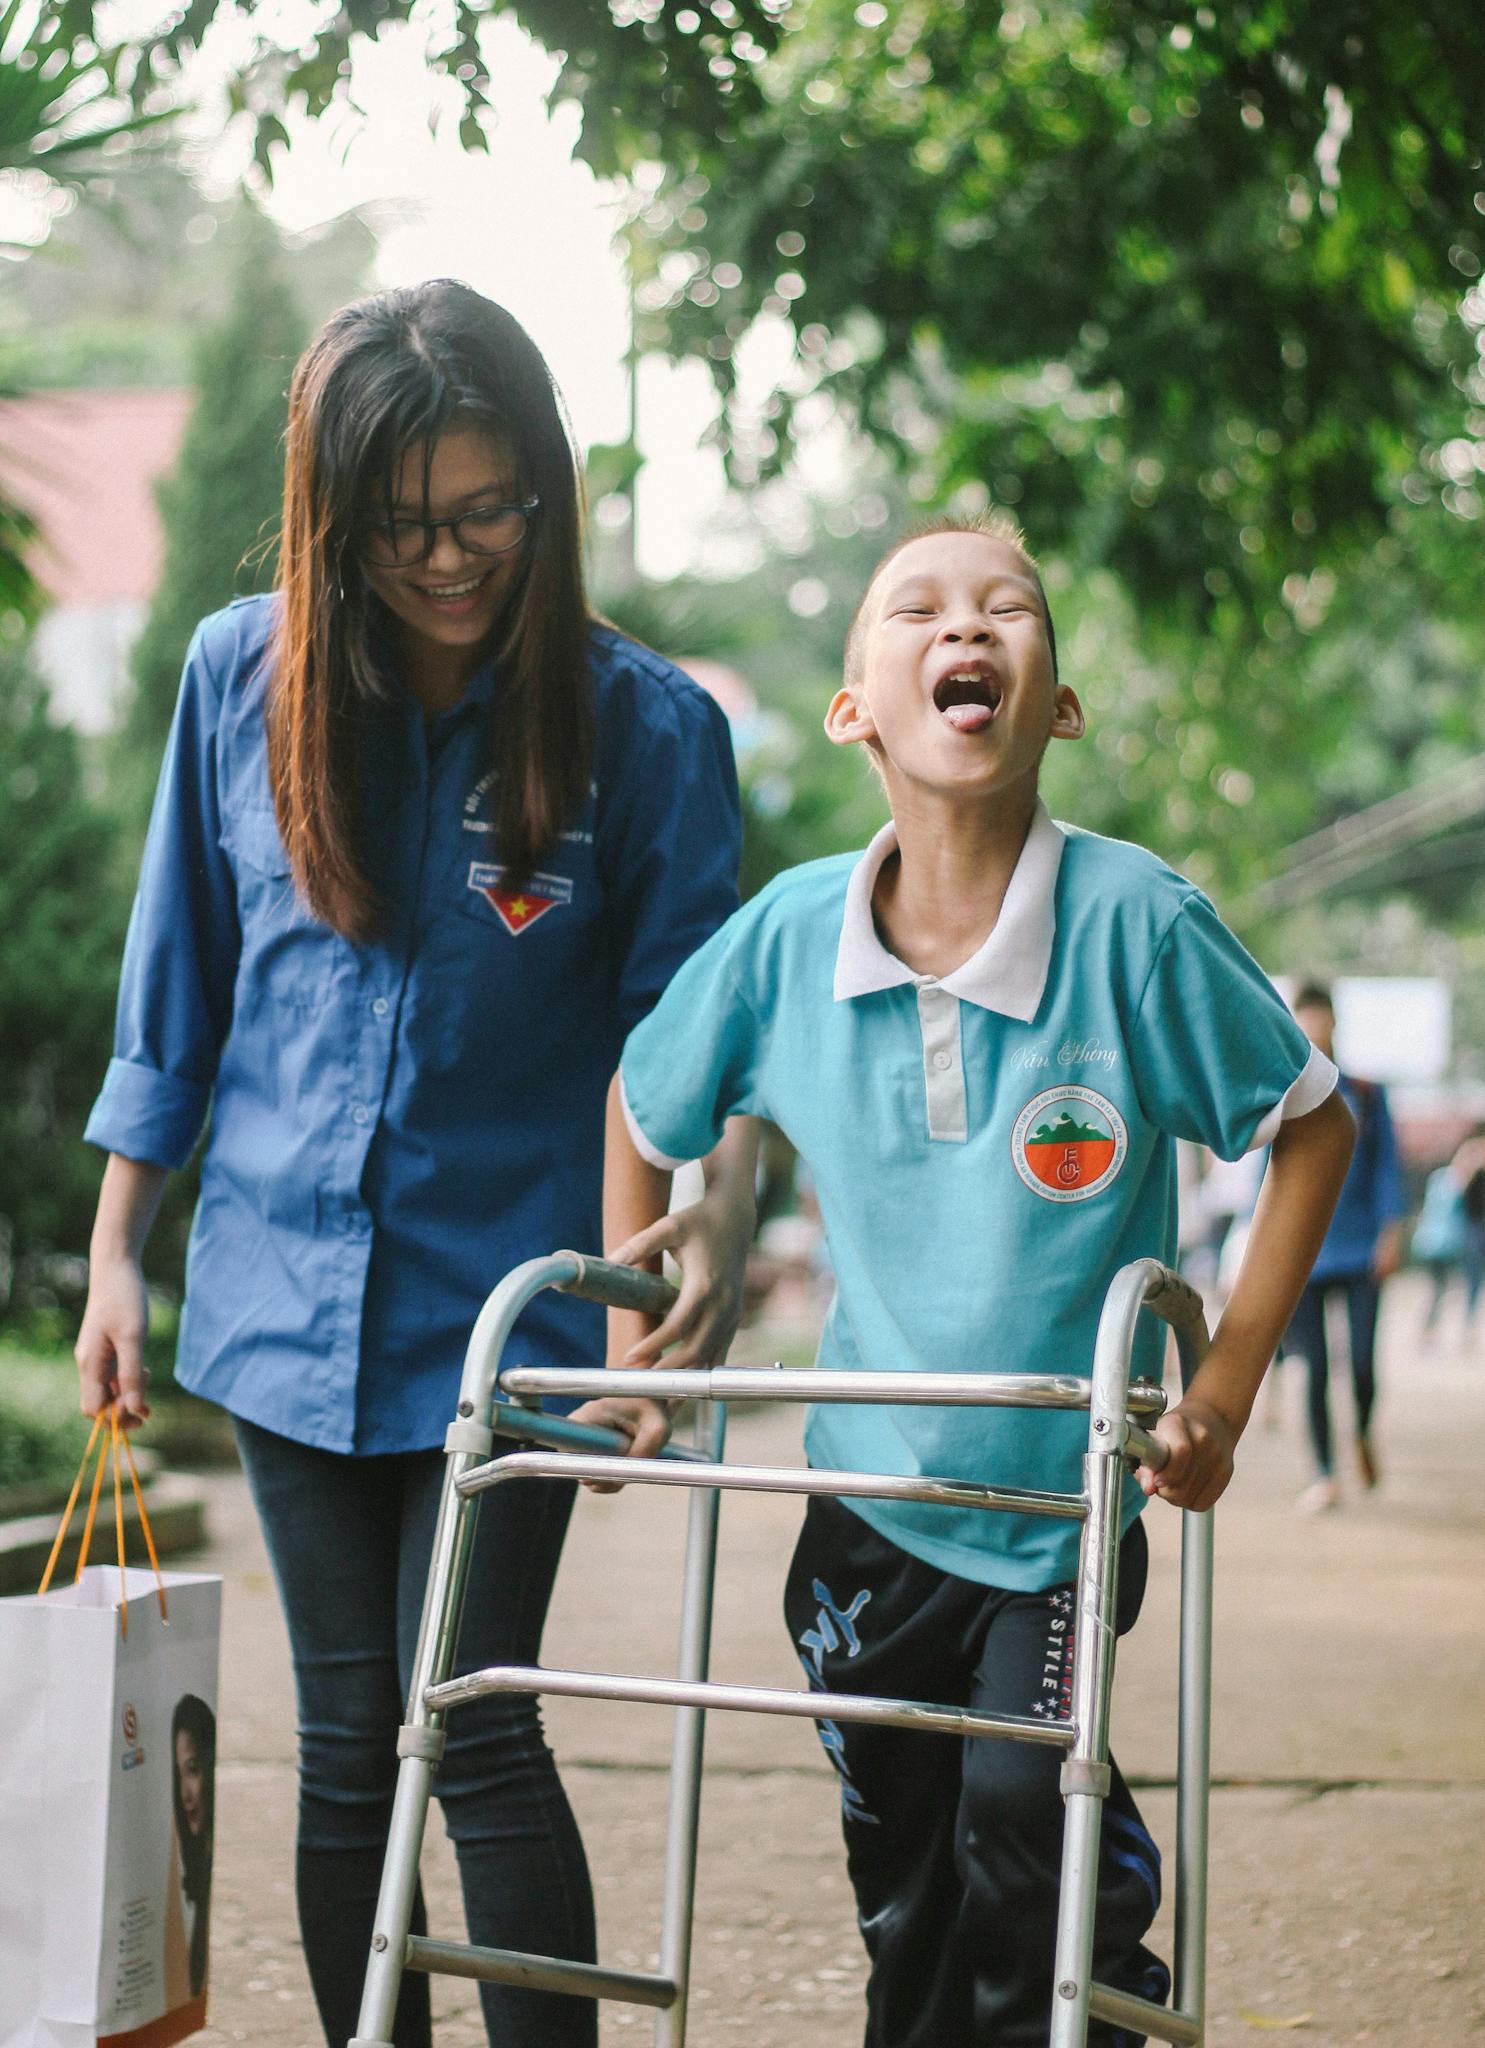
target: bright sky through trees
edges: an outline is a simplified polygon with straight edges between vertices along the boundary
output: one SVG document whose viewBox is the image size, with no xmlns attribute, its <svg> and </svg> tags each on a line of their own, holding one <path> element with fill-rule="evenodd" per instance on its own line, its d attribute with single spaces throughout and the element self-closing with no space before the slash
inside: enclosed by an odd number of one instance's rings
<svg viewBox="0 0 1485 2048">
<path fill-rule="evenodd" d="M 397 285 L 439 275 L 457 275 L 507 306 L 531 333 L 558 379 L 581 446 L 622 440 L 627 432 L 628 304 L 621 261 L 612 243 L 620 205 L 571 154 L 580 118 L 572 106 L 549 116 L 543 103 L 557 66 L 510 22 L 487 29 L 497 111 L 488 156 L 460 150 L 451 93 L 426 79 L 416 31 L 394 30 L 358 56 L 355 83 L 365 122 L 343 118 L 296 124 L 293 146 L 278 162 L 270 209 L 283 226 L 298 229 L 368 202 L 380 244 L 378 281 Z M 695 548 L 699 508 L 721 494 L 720 464 L 696 448 L 716 406 L 699 365 L 679 372 L 648 364 L 642 383 L 641 440 L 651 464 L 642 479 L 639 533 L 643 568 L 659 574 L 687 566 Z M 430 134 L 429 115 L 444 112 L 439 132 Z"/>
<path fill-rule="evenodd" d="M 378 42 L 359 47 L 353 89 L 361 117 L 335 109 L 317 123 L 294 119 L 289 150 L 275 152 L 275 184 L 266 201 L 273 217 L 289 231 L 305 230 L 352 208 L 365 208 L 378 239 L 377 282 L 397 285 L 439 275 L 457 275 L 507 306 L 529 330 L 558 378 L 580 446 L 624 440 L 629 428 L 625 370 L 629 317 L 622 262 L 613 244 L 622 200 L 571 157 L 580 117 L 570 105 L 549 116 L 544 102 L 558 66 L 519 29 L 507 20 L 484 29 L 497 106 L 488 154 L 464 151 L 459 145 L 457 96 L 447 81 L 428 78 L 416 28 L 390 27 Z M 640 479 L 639 567 L 655 577 L 702 565 L 703 525 L 723 497 L 720 462 L 697 446 L 716 410 L 709 380 L 697 363 L 677 369 L 651 358 L 640 378 L 640 445 L 648 460 Z M 245 171 L 249 141 L 238 127 L 212 145 L 222 130 L 212 82 L 232 62 L 233 23 L 223 21 L 191 74 L 204 106 L 181 125 L 191 159 L 214 189 L 225 189 Z M 0 193 L 0 230 L 31 238 L 36 200 Z M 109 32 L 135 31 L 158 11 L 150 6 L 110 9 Z M 285 8 L 282 27 L 286 40 L 294 35 L 294 10 Z"/>
</svg>

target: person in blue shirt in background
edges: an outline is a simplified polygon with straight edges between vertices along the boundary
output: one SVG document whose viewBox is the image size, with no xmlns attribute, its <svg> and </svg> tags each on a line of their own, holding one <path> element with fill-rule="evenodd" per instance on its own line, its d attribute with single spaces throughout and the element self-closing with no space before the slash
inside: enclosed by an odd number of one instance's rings
<svg viewBox="0 0 1485 2048">
<path fill-rule="evenodd" d="M 1341 1493 L 1335 1476 L 1329 1394 L 1330 1361 L 1325 1321 L 1328 1300 L 1343 1300 L 1348 1324 L 1358 1470 L 1364 1489 L 1375 1487 L 1380 1473 L 1371 1431 L 1376 1392 L 1375 1350 L 1381 1286 L 1401 1265 L 1407 1200 L 1394 1129 L 1384 1090 L 1377 1084 L 1342 1073 L 1339 1087 L 1358 1127 L 1355 1148 L 1334 1216 L 1284 1338 L 1284 1353 L 1304 1356 L 1308 1373 L 1307 1419 L 1317 1476 L 1299 1498 L 1304 1512 L 1322 1512 L 1337 1506 Z M 1311 981 L 1300 988 L 1293 999 L 1294 1016 L 1313 1045 L 1329 1059 L 1334 1054 L 1335 1010 L 1329 989 Z"/>
<path fill-rule="evenodd" d="M 1088 1371 L 1106 1287 L 1128 1261 L 1176 1256 L 1175 1138 L 1204 1143 L 1228 1160 L 1272 1143 L 1249 1250 L 1202 1367 L 1156 1429 L 1170 1460 L 1125 1488 L 1117 1627 L 1131 1625 L 1143 1593 L 1145 1496 L 1200 1510 L 1222 1495 L 1254 1397 L 1321 1242 L 1351 1149 L 1351 1126 L 1330 1061 L 1308 1045 L 1274 989 L 1198 891 L 1147 852 L 1053 822 L 1037 793 L 1043 752 L 1084 732 L 1078 697 L 1059 678 L 1046 594 L 1019 531 L 1002 519 L 928 529 L 887 554 L 874 573 L 847 640 L 844 683 L 825 714 L 830 739 L 866 750 L 886 789 L 892 817 L 864 854 L 814 862 L 778 877 L 691 957 L 623 1050 L 609 1170 L 628 1186 L 648 1173 L 650 1214 L 661 1217 L 676 1164 L 711 1152 L 733 1117 L 768 1117 L 797 1146 L 816 1187 L 837 1285 L 820 1343 L 820 1364 L 854 1370 Z M 840 1778 L 848 1864 L 869 1955 L 867 2048 L 1046 2048 L 1063 1814 L 1057 1752 L 1024 1742 L 943 1738 L 826 1719 L 820 1732 Z M 812 1688 L 895 1695 L 1057 1720 L 1067 1714 L 1077 1530 L 1069 1521 L 895 1502 L 811 1497 L 785 1591 L 786 1618 Z M 922 1474 L 1077 1493 L 1088 1420 L 1074 1412 L 821 1404 L 807 1420 L 806 1451 L 817 1468 Z M 1159 1855 L 1117 1770 L 1103 1817 L 1095 1959 L 1099 1978 L 1160 2001 L 1169 1976 L 1144 1943 L 1159 1901 Z M 614 1255 L 635 1260 L 678 1240 L 686 1225 L 673 1216 L 642 1231 Z M 1159 1376 L 1164 1333 L 1145 1317 L 1134 1363 Z M 1095 2024 L 1089 2042 L 1130 2048 L 1132 2033 Z M 664 1351 L 665 1324 L 629 1353 L 641 1363 Z"/>
<path fill-rule="evenodd" d="M 115 1050 L 86 1135 L 109 1153 L 92 1244 L 89 1300 L 77 1348 L 84 1411 L 114 1400 L 130 1423 L 145 1417 L 143 1249 L 167 1173 L 186 1164 L 210 1115 L 180 1337 L 179 1381 L 230 1410 L 286 1610 L 299 1698 L 301 1759 L 297 1886 L 305 1953 L 327 2041 L 341 2048 L 356 2027 L 397 1761 L 396 1752 L 464 1346 L 486 1292 L 520 1260 L 628 1234 L 649 1215 L 601 1208 L 605 1097 L 625 1035 L 735 903 L 740 813 L 729 736 L 718 707 L 674 667 L 594 619 L 582 589 L 579 479 L 559 400 L 540 354 L 510 315 L 457 282 L 441 281 L 366 299 L 335 314 L 297 366 L 291 392 L 278 590 L 207 618 L 191 645 L 151 822 L 123 966 Z M 456 1717 L 436 1786 L 459 1857 L 470 1932 L 477 1943 L 579 1957 L 594 1955 L 593 1906 L 582 1847 L 531 1701 L 497 1700 Z M 462 1668 L 535 1660 L 573 1489 L 504 1489 L 481 1509 L 461 1633 Z M 594 2048 L 596 2008 L 587 2000 L 484 1985 L 485 2024 L 502 2048 Z M 689 1286 L 736 1261 L 727 1234 L 752 1205 L 750 1134 L 719 1149 L 687 1252 Z M 605 1339 L 600 1311 L 547 1292 L 523 1320 L 521 1356 L 543 1364 L 593 1363 Z M 396 2048 L 425 2048 L 431 2038 L 427 1977 L 408 1972 L 395 2025 Z M 724 1349 L 737 1304 L 725 1285 L 690 1322 L 696 1363 Z M 663 1440 L 665 1417 L 652 1402 L 604 1405 L 640 1450 Z"/>
</svg>

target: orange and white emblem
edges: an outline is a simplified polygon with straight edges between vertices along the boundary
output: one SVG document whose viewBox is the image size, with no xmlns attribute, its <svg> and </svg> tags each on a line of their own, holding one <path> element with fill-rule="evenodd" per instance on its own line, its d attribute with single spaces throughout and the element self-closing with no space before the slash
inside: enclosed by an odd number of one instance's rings
<svg viewBox="0 0 1485 2048">
<path fill-rule="evenodd" d="M 1063 1086 L 1044 1091 L 1029 1102 L 1018 1116 L 1012 1135 L 1011 1150 L 1017 1173 L 1025 1184 L 1044 1199 L 1061 1202 L 1083 1201 L 1102 1191 L 1117 1177 L 1128 1151 L 1128 1130 L 1120 1113 L 1107 1097 L 1082 1086 Z"/>
<path fill-rule="evenodd" d="M 567 877 L 537 872 L 528 877 L 526 885 L 515 891 L 504 887 L 505 868 L 495 864 L 476 862 L 470 864 L 467 887 L 485 897 L 510 933 L 519 935 L 552 909 L 572 902 L 573 884 Z"/>
</svg>

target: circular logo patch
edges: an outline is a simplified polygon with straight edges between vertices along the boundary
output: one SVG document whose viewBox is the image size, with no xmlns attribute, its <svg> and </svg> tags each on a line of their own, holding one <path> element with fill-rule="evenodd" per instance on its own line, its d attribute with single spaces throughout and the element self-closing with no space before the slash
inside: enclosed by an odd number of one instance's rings
<svg viewBox="0 0 1485 2048">
<path fill-rule="evenodd" d="M 1044 1199 L 1065 1202 L 1085 1200 L 1105 1189 L 1121 1171 L 1128 1149 L 1128 1131 L 1120 1113 L 1106 1097 L 1089 1088 L 1068 1085 L 1047 1090 L 1032 1099 L 1017 1118 L 1010 1147 L 1017 1172 L 1025 1184 Z"/>
</svg>

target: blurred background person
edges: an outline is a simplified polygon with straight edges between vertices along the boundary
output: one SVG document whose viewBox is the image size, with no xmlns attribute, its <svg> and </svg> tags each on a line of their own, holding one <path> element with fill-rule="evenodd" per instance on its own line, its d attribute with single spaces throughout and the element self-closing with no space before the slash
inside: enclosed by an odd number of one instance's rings
<svg viewBox="0 0 1485 2048">
<path fill-rule="evenodd" d="M 1384 1091 L 1378 1084 L 1349 1075 L 1342 1069 L 1340 1087 L 1357 1125 L 1356 1146 L 1332 1223 L 1283 1341 L 1283 1354 L 1304 1356 L 1308 1370 L 1307 1416 L 1316 1477 L 1300 1496 L 1300 1508 L 1311 1513 L 1336 1507 L 1340 1496 L 1334 1469 L 1326 1311 L 1332 1298 L 1344 1302 L 1348 1329 L 1357 1465 L 1362 1486 L 1370 1490 L 1380 1476 L 1371 1432 L 1376 1393 L 1375 1346 L 1381 1286 L 1397 1270 L 1401 1260 L 1406 1199 L 1395 1134 Z M 1299 988 L 1292 1005 L 1296 1019 L 1311 1041 L 1326 1057 L 1334 1057 L 1335 1013 L 1329 989 L 1309 981 Z"/>
<path fill-rule="evenodd" d="M 1450 1160 L 1447 1170 L 1459 1190 L 1463 1242 L 1460 1257 L 1465 1297 L 1465 1330 L 1471 1326 L 1478 1300 L 1485 1282 L 1485 1123 L 1477 1123 Z"/>
<path fill-rule="evenodd" d="M 1472 1231 L 1466 1208 L 1467 1173 L 1464 1177 L 1456 1168 L 1456 1158 L 1435 1168 L 1428 1176 L 1410 1247 L 1412 1260 L 1430 1279 L 1430 1294 L 1423 1324 L 1424 1335 L 1435 1333 L 1450 1283 L 1456 1274 L 1465 1273 L 1465 1327 L 1470 1322 L 1479 1290 L 1481 1269 L 1479 1258 L 1469 1259 Z M 1469 1148 L 1468 1139 L 1460 1154 Z"/>
</svg>

